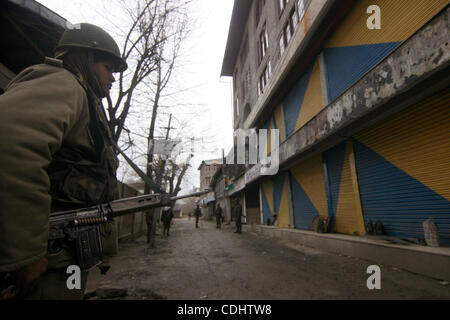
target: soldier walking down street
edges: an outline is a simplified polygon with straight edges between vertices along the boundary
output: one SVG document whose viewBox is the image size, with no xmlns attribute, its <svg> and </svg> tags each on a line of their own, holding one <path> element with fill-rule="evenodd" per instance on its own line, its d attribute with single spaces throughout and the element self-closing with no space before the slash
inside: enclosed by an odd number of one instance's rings
<svg viewBox="0 0 450 320">
<path fill-rule="evenodd" d="M 242 230 L 242 220 L 241 222 L 242 214 L 242 207 L 238 198 L 235 201 L 235 206 L 234 210 L 236 222 L 236 229 L 235 233 L 241 234 Z"/>
<path fill-rule="evenodd" d="M 222 213 L 222 209 L 220 205 L 220 204 L 217 205 L 216 214 L 216 228 L 221 228 L 222 219 L 223 219 Z"/>
<path fill-rule="evenodd" d="M 88 268 L 81 269 L 81 289 L 68 290 L 68 265 L 80 266 L 86 252 L 86 241 L 63 238 L 49 240 L 49 216 L 51 212 L 70 210 L 95 205 L 114 200 L 117 196 L 116 172 L 118 161 L 101 99 L 107 97 L 115 79 L 113 73 L 127 70 L 127 64 L 121 57 L 119 47 L 111 36 L 102 29 L 94 25 L 81 23 L 65 31 L 56 47 L 54 58 L 45 58 L 45 63 L 29 67 L 17 75 L 8 86 L 5 93 L 0 96 L 0 175 L 2 179 L 0 186 L 0 277 L 7 281 L 7 286 L 0 291 L 0 297 L 4 299 L 20 298 L 29 299 L 83 299 Z M 84 239 L 102 239 L 89 247 L 91 253 L 101 257 L 96 261 L 104 261 L 98 248 L 103 247 L 103 256 L 113 255 L 117 250 L 117 237 L 113 220 L 100 227 L 95 226 L 78 229 Z M 103 265 L 104 272 L 108 265 Z"/>
<path fill-rule="evenodd" d="M 199 219 L 201 216 L 201 211 L 199 207 L 199 205 L 197 205 L 194 213 L 195 217 L 196 224 L 196 228 L 198 228 L 198 225 Z"/>
<path fill-rule="evenodd" d="M 169 231 L 170 233 L 170 228 L 173 217 L 173 212 L 171 207 L 167 208 L 168 209 L 163 210 L 162 216 L 161 218 L 164 226 L 163 235 L 170 236 Z"/>
</svg>

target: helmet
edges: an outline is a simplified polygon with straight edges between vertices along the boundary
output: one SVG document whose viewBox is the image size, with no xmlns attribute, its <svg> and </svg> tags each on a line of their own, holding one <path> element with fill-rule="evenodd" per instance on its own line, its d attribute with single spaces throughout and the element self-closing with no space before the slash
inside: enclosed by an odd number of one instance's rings
<svg viewBox="0 0 450 320">
<path fill-rule="evenodd" d="M 114 59 L 116 72 L 121 72 L 127 69 L 127 64 L 124 59 L 121 58 L 119 47 L 112 37 L 100 27 L 86 23 L 81 23 L 65 30 L 55 50 L 73 47 L 91 49 L 109 54 Z"/>
</svg>

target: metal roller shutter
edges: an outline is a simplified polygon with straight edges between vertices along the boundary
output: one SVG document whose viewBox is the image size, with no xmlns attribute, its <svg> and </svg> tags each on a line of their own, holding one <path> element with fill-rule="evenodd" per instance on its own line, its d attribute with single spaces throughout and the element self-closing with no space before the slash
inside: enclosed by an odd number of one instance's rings
<svg viewBox="0 0 450 320">
<path fill-rule="evenodd" d="M 324 173 L 322 161 L 322 157 L 320 154 L 290 169 L 289 179 L 290 183 L 293 214 L 295 228 L 307 229 L 311 229 L 312 220 L 317 215 L 324 216 L 328 216 L 326 192 Z"/>
<path fill-rule="evenodd" d="M 450 244 L 450 132 L 449 128 L 450 118 L 450 95 L 447 91 L 417 105 L 386 121 L 355 136 L 354 141 L 355 158 L 364 219 L 366 223 L 370 219 L 374 223 L 378 220 L 382 221 L 388 235 L 403 238 L 424 239 L 422 222 L 432 217 L 438 228 L 441 244 Z"/>
<path fill-rule="evenodd" d="M 324 47 L 324 60 L 326 72 L 328 102 L 332 102 L 348 88 L 399 46 L 448 4 L 448 0 L 360 0 L 349 13 L 345 19 Z M 378 6 L 380 10 L 381 29 L 368 29 L 366 24 L 369 16 L 366 12 L 367 8 L 373 5 Z"/>
</svg>

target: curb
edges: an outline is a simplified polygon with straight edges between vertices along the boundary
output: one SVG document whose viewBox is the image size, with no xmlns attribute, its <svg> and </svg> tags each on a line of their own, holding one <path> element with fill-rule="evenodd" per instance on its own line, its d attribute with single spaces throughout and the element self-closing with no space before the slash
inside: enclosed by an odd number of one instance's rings
<svg viewBox="0 0 450 320">
<path fill-rule="evenodd" d="M 327 252 L 332 253 L 359 258 L 374 262 L 376 264 L 388 265 L 433 278 L 441 280 L 450 281 L 450 247 L 434 247 L 422 246 L 403 242 L 399 239 L 387 237 L 365 236 L 366 237 L 337 234 L 326 234 L 316 233 L 312 231 L 295 229 L 281 228 L 272 226 L 256 225 L 242 225 L 246 230 L 254 234 L 282 240 L 294 244 L 317 249 Z"/>
</svg>

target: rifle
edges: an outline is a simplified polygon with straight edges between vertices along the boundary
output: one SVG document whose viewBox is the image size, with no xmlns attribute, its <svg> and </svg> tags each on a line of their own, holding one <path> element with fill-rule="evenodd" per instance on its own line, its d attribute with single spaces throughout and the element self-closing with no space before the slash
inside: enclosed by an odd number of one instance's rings
<svg viewBox="0 0 450 320">
<path fill-rule="evenodd" d="M 209 192 L 209 190 L 202 191 L 175 197 L 170 197 L 166 194 L 151 194 L 128 198 L 121 199 L 90 207 L 60 212 L 55 212 L 50 214 L 49 219 L 50 232 L 49 233 L 49 240 L 54 241 L 58 239 L 66 239 L 70 241 L 75 241 L 76 247 L 78 264 L 81 269 L 87 271 L 102 263 L 103 257 L 99 226 L 117 217 L 150 209 L 169 205 L 173 201 L 185 198 L 199 196 Z"/>
</svg>

